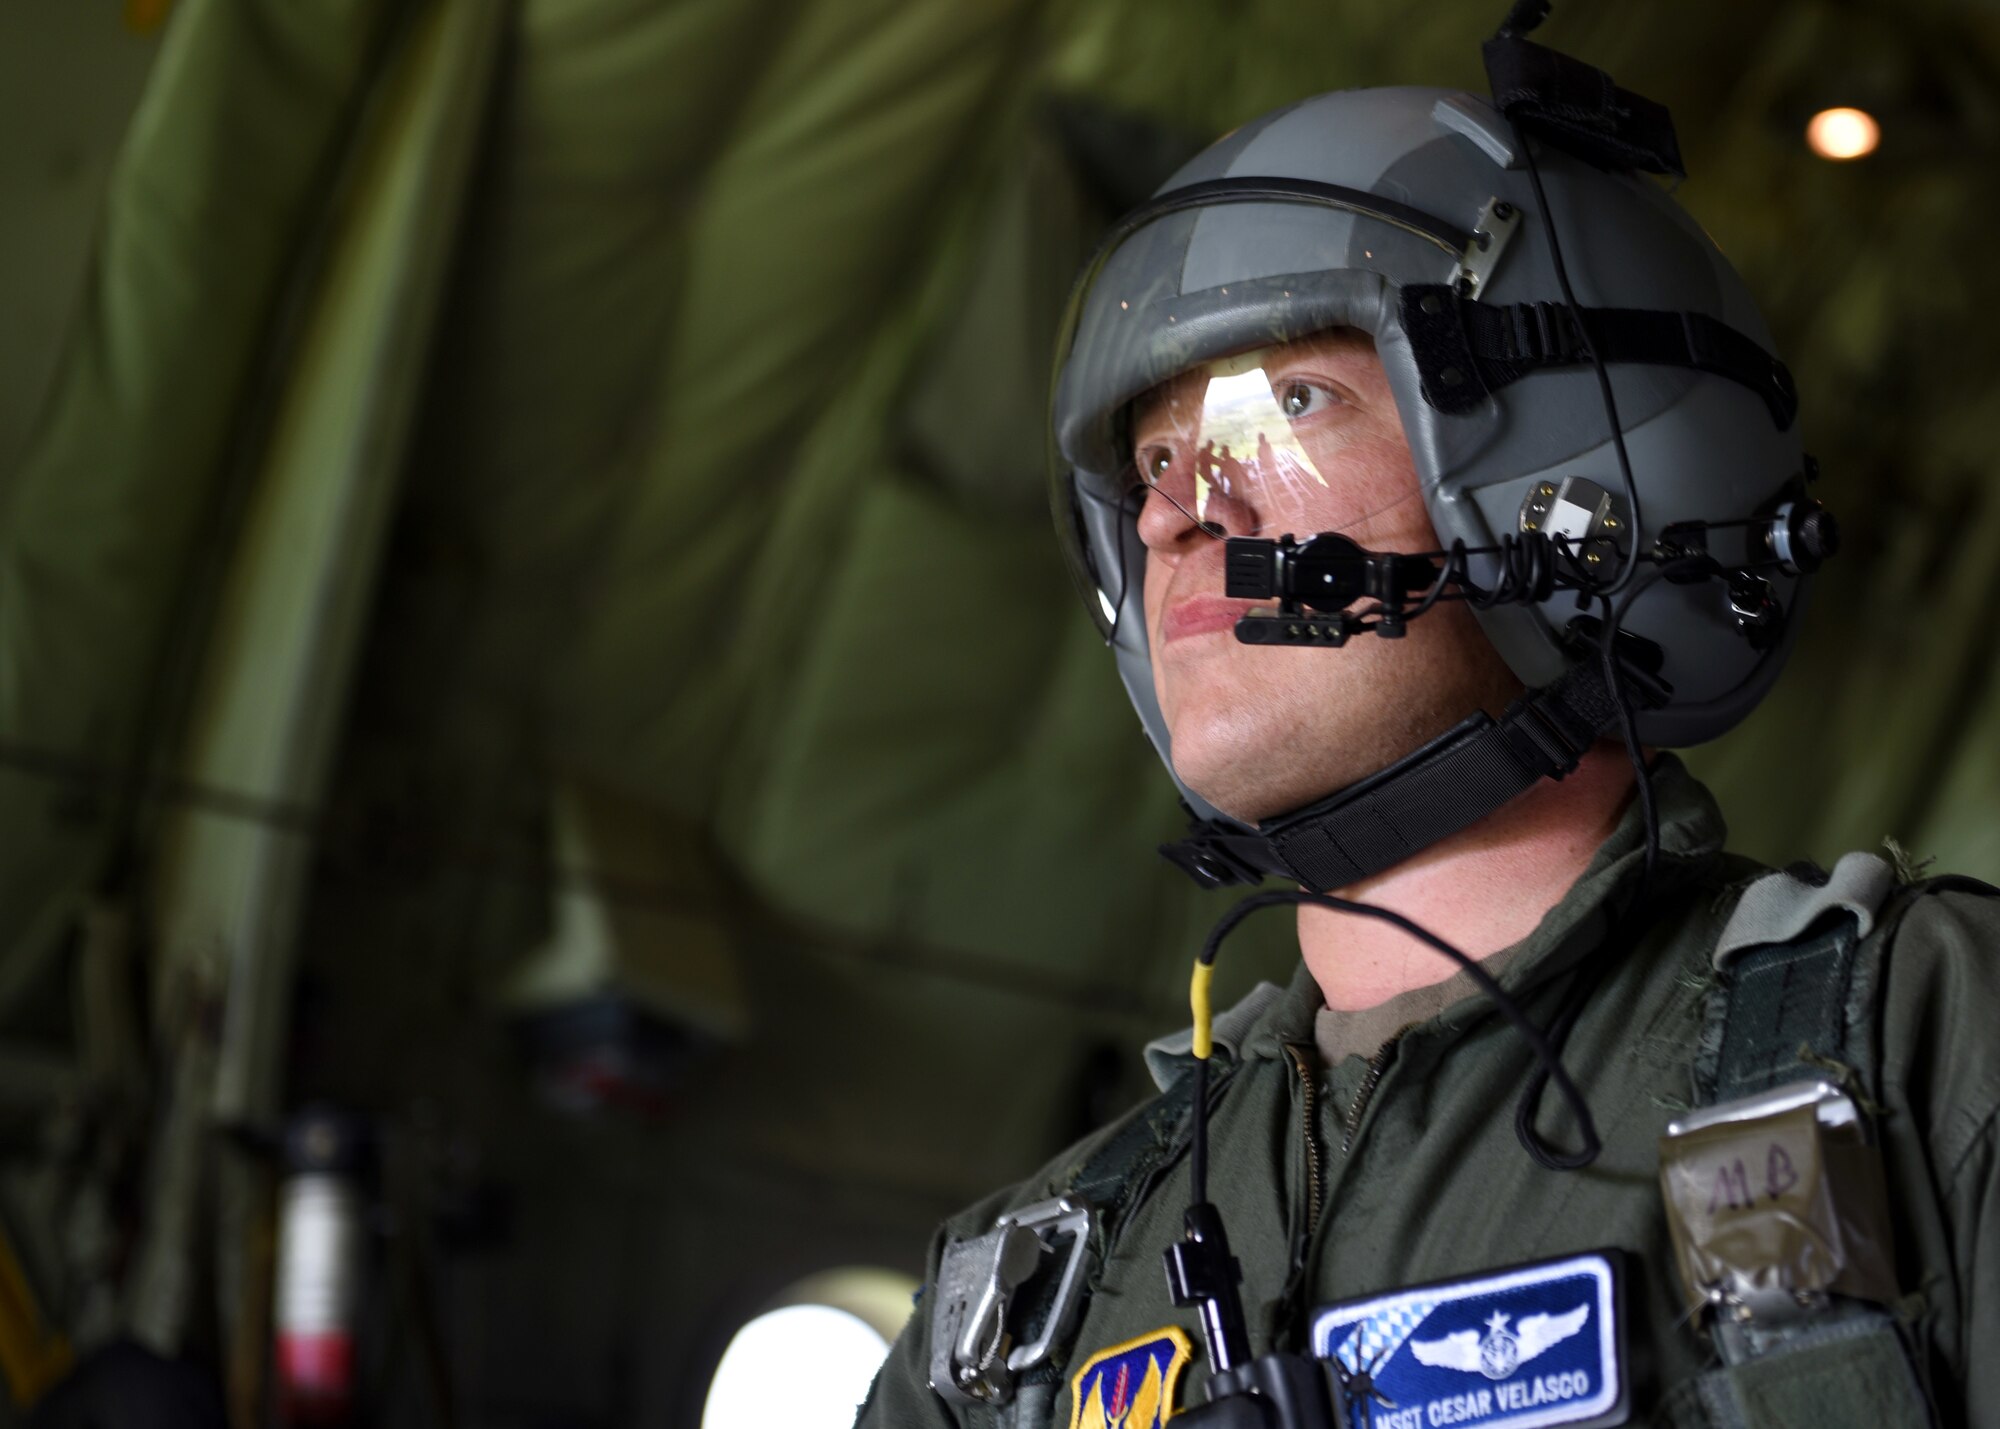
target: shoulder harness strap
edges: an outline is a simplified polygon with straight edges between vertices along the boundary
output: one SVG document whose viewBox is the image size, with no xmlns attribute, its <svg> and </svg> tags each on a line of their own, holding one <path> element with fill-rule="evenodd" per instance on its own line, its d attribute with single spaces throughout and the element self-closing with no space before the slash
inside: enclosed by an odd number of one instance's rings
<svg viewBox="0 0 2000 1429">
<path fill-rule="evenodd" d="M 1872 1098 L 1880 1088 L 1874 1004 L 1883 953 L 1906 911 L 1925 896 L 1951 891 L 1996 892 L 1980 880 L 1950 875 L 1899 885 L 1894 869 L 1878 855 L 1857 851 L 1844 856 L 1830 873 L 1805 865 L 1763 876 L 1746 889 L 1713 951 L 1718 986 L 1709 1004 L 1703 1051 L 1695 1066 L 1696 1105 L 1705 1106 L 1768 1090 L 1818 1071 L 1851 1077 L 1855 1089 Z"/>
<path fill-rule="evenodd" d="M 1841 1087 L 1865 1128 L 1880 1074 L 1875 1012 L 1882 951 L 1905 911 L 1921 896 L 1958 880 L 1899 888 L 1891 865 L 1873 854 L 1851 853 L 1829 873 L 1807 866 L 1765 876 L 1747 888 L 1714 951 L 1717 980 L 1694 1073 L 1697 1103 L 1706 1108 L 1732 1104 L 1754 1119 L 1759 1098 L 1820 1079 Z M 1724 1364 L 1694 1382 L 1694 1394 L 1712 1424 L 1740 1429 L 1810 1421 L 1830 1429 L 1853 1423 L 1929 1424 L 1934 1420 L 1898 1318 L 1885 1303 L 1834 1294 L 1794 1318 L 1774 1325 L 1720 1315 L 1712 1328 Z"/>
<path fill-rule="evenodd" d="M 1100 1210 L 1096 1231 L 1108 1244 L 1117 1225 L 1146 1180 L 1169 1160 L 1185 1141 L 1193 1098 L 1193 1078 L 1184 1074 L 1167 1085 L 1139 1114 L 1131 1118 L 1079 1165 L 1067 1189 Z"/>
<path fill-rule="evenodd" d="M 1060 1385 L 1071 1353 L 1080 1312 L 1096 1286 L 1125 1216 L 1186 1143 L 1195 1079 L 1183 1075 L 1134 1113 L 1084 1157 L 1052 1180 L 1053 1197 L 1044 1207 L 1081 1207 L 1091 1270 L 1077 1279 L 1060 1270 L 1076 1247 L 1044 1242 L 1040 1266 L 1019 1282 L 1019 1295 L 999 1310 L 1001 1325 L 1015 1345 L 1040 1344 L 1042 1351 L 1016 1375 L 988 1371 L 969 1394 L 939 1392 L 959 1404 L 969 1426 L 1001 1426 L 1040 1422 Z M 987 1234 L 947 1247 L 946 1260 L 963 1250 L 983 1263 L 991 1241 L 993 1255 L 1001 1254 L 1011 1213 Z M 964 1294 L 940 1295 L 933 1308 L 934 1374 L 943 1368 L 936 1355 L 940 1333 L 952 1338 L 959 1322 L 951 1302 L 965 1300 Z M 1212 1086 L 1212 1096 L 1228 1080 L 1226 1075 Z"/>
<path fill-rule="evenodd" d="M 1064 1192 L 1086 1202 L 1094 1211 L 1091 1226 L 1093 1267 L 1081 1293 L 1085 1300 L 1094 1291 L 1127 1212 L 1136 1204 L 1154 1179 L 1186 1145 L 1193 1098 L 1194 1077 L 1183 1074 L 1093 1151 L 1071 1174 Z M 1060 1381 L 1072 1347 L 1065 1342 L 1023 1383 Z M 1046 1315 L 1052 1284 L 1024 1307 L 1030 1324 Z"/>
<path fill-rule="evenodd" d="M 1696 1066 L 1697 1102 L 1707 1105 L 1766 1091 L 1835 1065 L 1854 1068 L 1872 1088 L 1876 1052 L 1870 1016 L 1876 959 L 1857 956 L 1896 884 L 1892 867 L 1874 854 L 1850 853 L 1828 874 L 1812 868 L 1768 874 L 1746 889 L 1714 950 L 1717 987 L 1709 1006 L 1704 1058 Z"/>
</svg>

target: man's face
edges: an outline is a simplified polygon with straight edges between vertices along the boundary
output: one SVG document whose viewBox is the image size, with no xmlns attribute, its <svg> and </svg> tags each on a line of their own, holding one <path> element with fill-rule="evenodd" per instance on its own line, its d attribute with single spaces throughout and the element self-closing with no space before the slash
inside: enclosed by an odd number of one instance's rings
<svg viewBox="0 0 2000 1429">
<path fill-rule="evenodd" d="M 1149 490 L 1138 523 L 1147 551 L 1144 600 L 1155 687 L 1171 737 L 1174 768 L 1185 783 L 1220 810 L 1248 823 L 1291 811 L 1361 779 L 1421 746 L 1480 707 L 1497 713 L 1521 688 L 1460 603 L 1445 603 L 1411 624 L 1404 640 L 1362 637 L 1339 649 L 1250 646 L 1235 641 L 1232 625 L 1254 603 L 1224 598 L 1224 541 L 1199 529 L 1190 514 L 1236 536 L 1341 532 L 1368 549 L 1413 552 L 1438 548 L 1385 373 L 1365 335 L 1340 329 L 1185 374 L 1147 395 L 1134 412 L 1134 460 Z"/>
</svg>

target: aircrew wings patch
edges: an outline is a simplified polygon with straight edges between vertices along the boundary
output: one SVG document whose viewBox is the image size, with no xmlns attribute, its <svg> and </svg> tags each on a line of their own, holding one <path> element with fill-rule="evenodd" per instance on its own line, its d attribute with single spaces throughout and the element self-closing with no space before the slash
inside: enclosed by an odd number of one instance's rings
<svg viewBox="0 0 2000 1429">
<path fill-rule="evenodd" d="M 1188 1334 L 1171 1325 L 1095 1353 L 1073 1377 L 1071 1429 L 1159 1429 L 1175 1412 L 1177 1386 L 1182 1371 L 1191 1360 L 1192 1350 Z"/>
</svg>

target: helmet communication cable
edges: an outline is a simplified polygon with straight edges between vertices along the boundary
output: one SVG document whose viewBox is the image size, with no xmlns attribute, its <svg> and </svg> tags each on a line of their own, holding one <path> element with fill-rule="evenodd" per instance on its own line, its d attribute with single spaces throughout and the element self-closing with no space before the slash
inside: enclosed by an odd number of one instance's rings
<svg viewBox="0 0 2000 1429">
<path fill-rule="evenodd" d="M 1595 374 L 1610 431 L 1628 509 L 1629 529 L 1634 533 L 1616 577 L 1606 589 L 1607 593 L 1619 593 L 1633 580 L 1639 567 L 1640 537 L 1645 530 L 1639 496 L 1607 366 L 1591 334 L 1584 309 L 1575 296 L 1533 146 L 1517 119 L 1510 121 L 1530 177 L 1555 274 L 1578 335 L 1579 343 Z"/>
<path fill-rule="evenodd" d="M 1575 1115 L 1583 1138 L 1582 1159 L 1593 1160 L 1602 1146 L 1587 1104 L 1563 1066 L 1551 1041 L 1475 959 L 1401 914 L 1380 907 L 1303 889 L 1266 891 L 1241 900 L 1216 921 L 1197 956 L 1190 984 L 1190 1003 L 1194 1018 L 1190 1150 L 1190 1202 L 1184 1214 L 1184 1236 L 1163 1255 L 1169 1290 L 1178 1305 L 1199 1309 L 1210 1362 L 1210 1403 L 1184 1413 L 1191 1424 L 1237 1425 L 1248 1422 L 1220 1405 L 1247 1393 L 1274 1404 L 1274 1415 L 1259 1415 L 1255 1422 L 1283 1426 L 1348 1423 L 1350 1403 L 1361 1405 L 1363 1422 L 1372 1424 L 1375 1393 L 1366 1370 L 1355 1372 L 1337 1359 L 1323 1362 L 1279 1351 L 1252 1358 L 1237 1284 L 1241 1277 L 1219 1209 L 1208 1200 L 1208 1130 L 1214 1050 L 1211 987 L 1214 964 L 1221 942 L 1254 912 L 1273 906 L 1314 906 L 1371 918 L 1394 925 L 1456 963 L 1505 1016 L 1535 1053 L 1539 1076 L 1553 1081 Z"/>
<path fill-rule="evenodd" d="M 1274 906 L 1311 906 L 1371 918 L 1396 927 L 1454 962 L 1517 1030 L 1536 1056 L 1539 1074 L 1553 1082 L 1577 1119 L 1587 1159 L 1594 1159 L 1602 1144 L 1586 1101 L 1561 1063 L 1556 1049 L 1513 998 L 1503 991 L 1481 962 L 1404 915 L 1390 909 L 1324 893 L 1297 889 L 1264 891 L 1241 900 L 1221 916 L 1209 932 L 1196 959 L 1190 998 L 1194 1021 L 1192 1048 L 1195 1058 L 1190 1150 L 1191 1198 L 1197 1205 L 1207 1201 L 1207 1136 L 1209 1071 L 1213 1058 L 1213 1024 L 1210 995 L 1214 963 L 1222 941 L 1253 913 Z"/>
</svg>

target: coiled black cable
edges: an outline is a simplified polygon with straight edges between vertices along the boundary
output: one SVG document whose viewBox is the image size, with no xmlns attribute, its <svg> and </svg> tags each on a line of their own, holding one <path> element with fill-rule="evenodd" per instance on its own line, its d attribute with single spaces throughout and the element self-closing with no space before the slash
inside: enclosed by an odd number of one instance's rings
<svg viewBox="0 0 2000 1429">
<path fill-rule="evenodd" d="M 1538 1087 L 1553 1081 L 1574 1115 L 1582 1135 L 1584 1162 L 1595 1159 L 1602 1145 L 1586 1101 L 1560 1061 L 1558 1048 L 1478 961 L 1413 920 L 1389 909 L 1329 894 L 1300 889 L 1267 891 L 1242 899 L 1223 914 L 1209 932 L 1196 959 L 1198 969 L 1212 969 L 1222 941 L 1253 913 L 1269 907 L 1307 905 L 1375 919 L 1396 927 L 1456 963 L 1520 1033 L 1537 1058 Z M 1195 1204 L 1206 1203 L 1208 1106 L 1210 1049 L 1205 1006 L 1198 1003 L 1190 1145 L 1191 1201 Z"/>
</svg>

